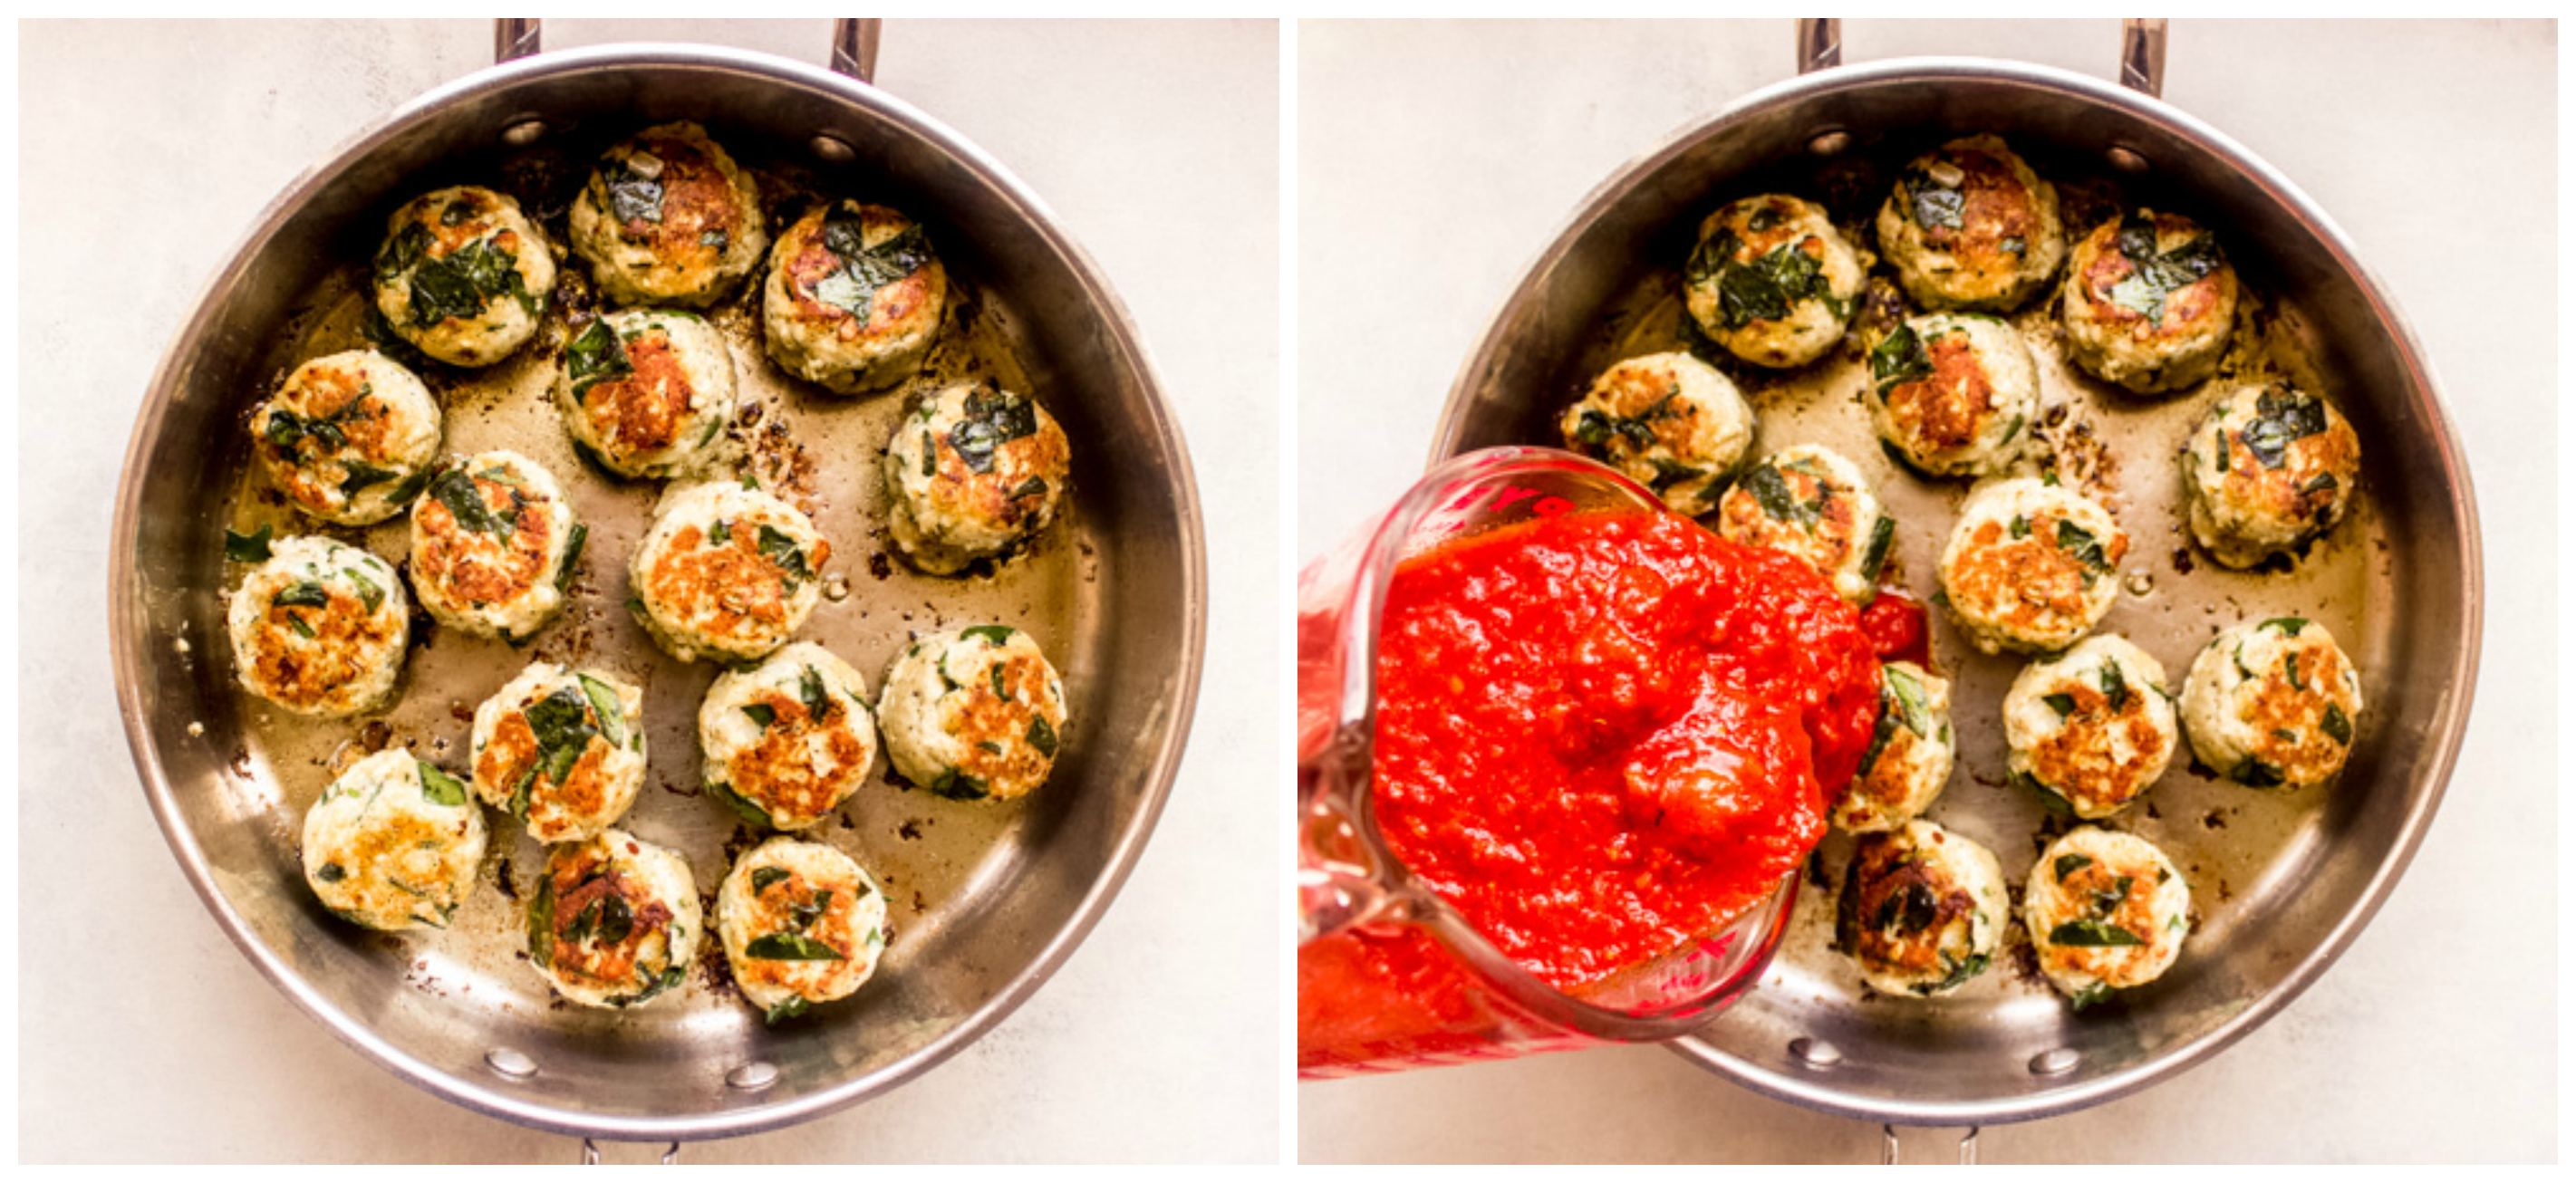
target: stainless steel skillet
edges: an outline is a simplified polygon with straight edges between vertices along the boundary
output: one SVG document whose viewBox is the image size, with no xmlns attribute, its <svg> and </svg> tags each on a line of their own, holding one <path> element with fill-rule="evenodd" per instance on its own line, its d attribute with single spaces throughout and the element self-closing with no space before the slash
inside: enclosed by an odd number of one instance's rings
<svg viewBox="0 0 2576 1183">
<path fill-rule="evenodd" d="M 1043 982 L 1097 921 L 1143 848 L 1178 765 L 1197 688 L 1206 601 L 1201 527 L 1189 459 L 1132 322 L 1099 271 L 1008 170 L 927 115 L 854 79 L 759 55 L 693 46 L 624 46 L 539 56 L 481 73 L 411 102 L 291 185 L 251 229 L 171 346 L 138 418 L 119 495 L 110 589 L 114 658 L 129 743 L 173 850 L 217 920 L 268 978 L 347 1042 L 416 1084 L 487 1113 L 562 1133 L 681 1140 L 753 1132 L 813 1117 L 901 1083 L 988 1030 Z M 546 186 L 545 171 L 575 169 L 613 138 L 674 117 L 702 120 L 783 195 L 851 191 L 905 206 L 930 225 L 960 291 L 932 376 L 995 375 L 1040 397 L 1076 440 L 1071 513 L 1024 562 L 963 582 L 919 577 L 885 556 L 874 464 L 899 398 L 850 403 L 796 388 L 765 362 L 742 306 L 717 310 L 758 420 L 737 425 L 756 467 L 810 501 L 837 554 L 826 572 L 843 589 L 805 630 L 874 676 L 908 631 L 997 619 L 1037 633 L 1064 674 L 1076 717 L 1048 790 L 1003 810 L 974 810 L 873 782 L 822 837 L 892 876 L 897 932 L 881 977 L 857 998 L 771 1030 L 710 971 L 655 1005 L 616 1017 L 558 1008 L 515 954 L 507 882 L 532 877 L 538 853 L 505 826 L 485 882 L 446 935 L 398 940 L 359 933 L 321 913 L 300 883 L 293 841 L 303 807 L 352 752 L 391 742 L 461 767 L 466 709 L 534 657 L 605 664 L 646 685 L 653 767 L 631 828 L 685 853 L 709 892 L 744 839 L 712 803 L 696 799 L 695 700 L 713 671 L 668 663 L 622 617 L 623 561 L 656 491 L 580 469 L 539 394 L 553 361 L 544 340 L 493 371 L 431 376 L 449 412 L 449 448 L 519 447 L 562 475 L 593 534 L 574 612 L 525 651 L 442 634 L 412 656 L 402 705 L 380 719 L 313 725 L 266 712 L 236 690 L 220 623 L 223 529 L 284 518 L 251 472 L 240 417 L 298 357 L 355 343 L 356 281 L 386 212 L 407 195 L 458 179 Z M 346 535 L 399 556 L 399 527 Z M 854 25 L 839 57 L 858 69 L 870 47 Z"/>
<path fill-rule="evenodd" d="M 1954 135 L 1998 131 L 2050 178 L 2101 200 L 2179 209 L 2215 229 L 2258 297 L 2242 372 L 2285 372 L 2329 393 L 2354 417 L 2368 451 L 2359 512 L 2292 569 L 2238 574 L 2197 559 L 2178 523 L 2173 453 L 2214 390 L 2140 401 L 2092 383 L 2062 362 L 2044 309 L 2015 318 L 2040 357 L 2045 398 L 2064 413 L 2048 430 L 2068 473 L 2109 497 L 2135 544 L 2123 598 L 2103 626 L 2147 647 L 2177 682 L 2209 635 L 2242 619 L 2297 613 L 2325 621 L 2363 668 L 2371 718 L 2339 785 L 2286 796 L 2253 792 L 2178 766 L 2121 822 L 2175 853 L 2194 885 L 2198 926 L 2172 974 L 2119 1004 L 2074 1014 L 2023 966 L 2000 966 L 1954 997 L 1929 1002 L 1873 997 L 1826 942 L 1848 840 L 1830 840 L 1766 983 L 1675 1051 L 1747 1087 L 1829 1112 L 1892 1123 L 1972 1125 L 2031 1119 L 2092 1105 L 2176 1074 L 2250 1031 L 2323 973 L 2387 897 L 2433 818 L 2466 723 L 2480 630 L 2481 562 L 2470 477 L 2428 364 L 2395 306 L 2327 216 L 2285 178 L 2214 129 L 2150 96 L 2067 72 L 2005 62 L 1943 57 L 1835 67 L 1756 92 L 1626 165 L 1586 199 L 1507 299 L 1451 390 L 1433 457 L 1504 443 L 1554 443 L 1553 416 L 1609 361 L 1679 343 L 1678 270 L 1699 217 L 1728 199 L 1775 187 L 1873 210 L 1884 178 L 1918 152 Z M 1965 486 L 1916 480 L 1884 461 L 1859 407 L 1860 360 L 1847 354 L 1783 379 L 1740 374 L 1763 421 L 1757 450 L 1821 441 L 1860 461 L 1899 521 L 1896 570 L 1921 597 Z M 2041 811 L 2002 784 L 2003 748 L 1994 710 L 2017 665 L 1977 655 L 1934 614 L 1933 652 L 1954 682 L 1961 766 L 1932 817 L 1993 847 L 2017 884 L 2045 839 Z M 2133 23 L 2122 77 L 2151 92 L 2161 65 L 2160 29 Z M 1804 24 L 1800 67 L 1834 65 L 1829 21 Z"/>
</svg>

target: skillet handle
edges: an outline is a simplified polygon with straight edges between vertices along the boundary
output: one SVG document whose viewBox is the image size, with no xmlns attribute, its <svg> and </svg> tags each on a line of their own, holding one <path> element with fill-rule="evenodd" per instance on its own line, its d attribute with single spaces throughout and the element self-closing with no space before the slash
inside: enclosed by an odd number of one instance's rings
<svg viewBox="0 0 2576 1183">
<path fill-rule="evenodd" d="M 1978 1166 L 1977 1142 L 1981 1127 L 1972 1126 L 1961 1136 L 1957 1145 L 1958 1166 Z M 1881 1166 L 1900 1166 L 1899 1142 L 1896 1125 L 1882 1125 L 1883 1140 Z"/>
<path fill-rule="evenodd" d="M 2123 85 L 2153 97 L 2160 97 L 2164 72 L 2168 18 L 2124 18 L 2119 66 L 2119 82 Z M 1842 46 L 1838 18 L 1799 18 L 1796 23 L 1796 70 L 1801 75 L 1842 64 Z"/>
<path fill-rule="evenodd" d="M 593 1139 L 585 1137 L 582 1141 L 580 1163 L 585 1166 L 593 1166 L 600 1165 L 601 1157 L 598 1146 Z M 661 1166 L 677 1165 L 680 1144 L 675 1140 L 668 1144 L 659 1157 L 658 1161 Z"/>
<path fill-rule="evenodd" d="M 830 69 L 872 85 L 878 56 L 882 25 L 881 18 L 836 18 L 829 57 Z M 542 48 L 542 22 L 540 18 L 496 18 L 495 23 L 495 63 L 500 64 L 537 54 Z"/>
</svg>

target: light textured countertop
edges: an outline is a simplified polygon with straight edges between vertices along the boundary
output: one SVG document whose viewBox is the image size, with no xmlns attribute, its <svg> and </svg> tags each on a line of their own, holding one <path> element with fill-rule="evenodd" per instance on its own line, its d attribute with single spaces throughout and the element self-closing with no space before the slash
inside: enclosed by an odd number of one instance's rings
<svg viewBox="0 0 2576 1183">
<path fill-rule="evenodd" d="M 270 197 L 348 138 L 414 96 L 490 63 L 489 23 L 32 24 L 20 27 L 22 278 L 45 298 L 22 305 L 21 540 L 22 617 L 20 815 L 19 1151 L 26 1161 L 573 1161 L 578 1143 L 482 1117 L 412 1088 L 345 1047 L 266 984 L 220 932 L 183 878 L 150 814 L 118 727 L 102 596 L 119 462 L 152 368 L 206 281 Z M 1278 1143 L 1276 871 L 1277 811 L 1245 786 L 1270 782 L 1281 764 L 1275 687 L 1276 634 L 1263 626 L 1277 601 L 1278 111 L 1277 26 L 1262 23 L 890 23 L 877 81 L 985 148 L 1039 193 L 1115 284 L 1142 329 L 1193 453 L 1207 525 L 1212 621 L 1196 729 L 1158 830 L 1121 894 L 1082 946 L 1028 1003 L 958 1056 L 884 1097 L 786 1131 L 684 1148 L 688 1162 L 1272 1160 Z M 829 21 L 548 23 L 548 47 L 647 39 L 717 42 L 823 64 Z M 607 1146 L 608 1161 L 641 1161 L 659 1148 Z"/>
<path fill-rule="evenodd" d="M 2557 491 L 2555 27 L 2547 23 L 2174 23 L 2163 95 L 2269 160 L 2332 214 L 2410 318 L 2443 385 L 2476 481 L 2487 564 L 2486 640 L 2473 719 L 2441 812 L 2403 881 L 2367 930 L 2320 981 L 2253 1035 L 2160 1087 L 2077 1115 L 1983 1131 L 1985 1161 L 2552 1160 L 2557 1155 L 2557 774 L 2555 770 Z M 1299 537 L 1301 562 L 1374 517 L 1420 474 L 1446 391 L 1504 296 L 1593 186 L 1672 133 L 1791 73 L 1791 21 L 1699 23 L 1324 24 L 1300 27 Z M 1301 1160 L 1867 1161 L 1880 1154 L 1879 1130 L 1742 1091 L 1656 1047 L 1628 1047 L 1297 1087 Z M 1931 53 L 2010 57 L 2113 78 L 2118 22 L 1849 22 L 1844 23 L 1846 62 Z M 1954 1134 L 1909 1131 L 1908 1160 L 1944 1160 Z"/>
</svg>

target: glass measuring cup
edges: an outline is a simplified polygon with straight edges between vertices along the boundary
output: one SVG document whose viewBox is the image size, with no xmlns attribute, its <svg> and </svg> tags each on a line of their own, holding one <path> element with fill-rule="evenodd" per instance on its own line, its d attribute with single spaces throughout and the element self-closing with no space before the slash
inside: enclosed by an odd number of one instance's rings
<svg viewBox="0 0 2576 1183">
<path fill-rule="evenodd" d="M 1299 1072 L 1309 1078 L 1505 1057 L 1600 1043 L 1662 1040 L 1688 1033 L 1759 980 L 1785 929 L 1798 882 L 1792 873 L 1761 903 L 1701 939 L 1573 992 L 1560 991 L 1512 961 L 1406 870 L 1385 846 L 1373 817 L 1372 762 L 1378 629 L 1389 583 L 1400 560 L 1437 543 L 1542 516 L 1664 508 L 1645 488 L 1590 460 L 1551 448 L 1502 447 L 1468 453 L 1438 464 L 1382 518 L 1303 570 L 1298 589 Z"/>
</svg>

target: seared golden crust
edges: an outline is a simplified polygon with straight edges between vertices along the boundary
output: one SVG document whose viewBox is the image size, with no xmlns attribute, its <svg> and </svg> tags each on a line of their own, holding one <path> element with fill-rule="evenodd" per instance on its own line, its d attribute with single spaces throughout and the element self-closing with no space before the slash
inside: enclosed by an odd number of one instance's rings
<svg viewBox="0 0 2576 1183">
<path fill-rule="evenodd" d="M 774 720 L 751 746 L 730 756 L 725 765 L 733 790 L 778 815 L 811 816 L 828 812 L 835 807 L 872 760 L 875 751 L 848 728 L 846 717 L 853 707 L 836 695 L 823 697 L 824 711 L 817 716 L 801 698 L 768 688 L 755 693 L 754 700 L 769 709 Z"/>
<path fill-rule="evenodd" d="M 689 606 L 687 623 L 694 629 L 724 641 L 749 644 L 791 628 L 791 602 L 799 578 L 782 560 L 760 552 L 756 530 L 729 531 L 723 543 L 710 542 L 707 532 L 689 524 L 679 529 L 644 574 L 652 595 L 663 603 Z M 808 568 L 828 560 L 828 543 L 817 543 Z"/>
<path fill-rule="evenodd" d="M 1876 218 L 1879 239 L 1909 296 L 1926 308 L 1970 308 L 2006 312 L 2042 290 L 2065 253 L 2064 237 L 2054 188 L 2035 174 L 1997 138 L 1989 135 L 1954 141 L 1910 164 Z"/>
<path fill-rule="evenodd" d="M 2105 510 L 2084 496 L 2028 477 L 1990 485 L 1971 497 L 1944 550 L 1940 570 L 1944 596 L 1954 617 L 1981 650 L 2054 651 L 2074 643 L 2098 622 L 2118 593 L 2117 573 L 2129 550 L 2129 539 Z"/>
</svg>

